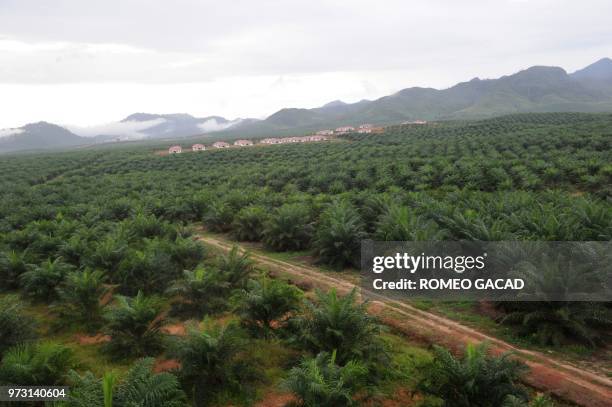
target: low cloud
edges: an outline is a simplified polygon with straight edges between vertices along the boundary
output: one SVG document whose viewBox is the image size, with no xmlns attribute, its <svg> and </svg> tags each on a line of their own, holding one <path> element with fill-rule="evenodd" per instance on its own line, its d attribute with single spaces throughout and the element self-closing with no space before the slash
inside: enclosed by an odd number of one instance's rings
<svg viewBox="0 0 612 407">
<path fill-rule="evenodd" d="M 69 130 L 78 135 L 84 137 L 93 137 L 101 135 L 123 137 L 121 138 L 140 139 L 147 136 L 142 131 L 156 126 L 166 122 L 166 119 L 160 118 L 146 121 L 136 121 L 114 122 L 100 125 L 88 126 L 84 127 L 78 126 L 66 126 Z"/>
<path fill-rule="evenodd" d="M 222 123 L 213 118 L 201 123 L 197 125 L 202 131 L 207 132 L 211 132 L 223 130 L 232 126 L 240 122 L 241 118 L 233 121 Z"/>
<path fill-rule="evenodd" d="M 12 128 L 8 129 L 0 129 L 0 138 L 12 136 L 18 134 L 23 133 L 24 130 L 19 128 Z"/>
</svg>

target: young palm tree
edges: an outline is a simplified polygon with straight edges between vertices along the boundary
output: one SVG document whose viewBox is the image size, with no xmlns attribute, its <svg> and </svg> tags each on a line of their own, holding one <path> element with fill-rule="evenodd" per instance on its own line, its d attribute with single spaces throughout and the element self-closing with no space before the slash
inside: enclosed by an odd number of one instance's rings
<svg viewBox="0 0 612 407">
<path fill-rule="evenodd" d="M 557 346 L 577 341 L 594 347 L 603 340 L 603 333 L 606 328 L 612 327 L 612 310 L 603 303 L 579 301 L 562 301 L 563 294 L 574 292 L 601 292 L 605 287 L 606 276 L 601 267 L 592 263 L 585 254 L 571 250 L 565 258 L 552 258 L 545 256 L 534 264 L 523 261 L 514 272 L 517 277 L 521 277 L 526 283 L 524 292 L 537 301 L 513 302 L 499 304 L 508 313 L 500 320 L 504 323 L 518 326 L 520 335 L 529 337 L 544 345 L 552 345 Z"/>
<path fill-rule="evenodd" d="M 254 270 L 254 265 L 248 252 L 240 253 L 238 246 L 233 246 L 229 253 L 226 255 L 221 255 L 218 259 L 217 264 L 217 268 L 221 274 L 223 279 L 233 288 L 238 288 L 243 287 L 252 271 Z"/>
<path fill-rule="evenodd" d="M 442 229 L 453 239 L 465 240 L 494 241 L 512 240 L 512 235 L 507 229 L 507 225 L 500 221 L 495 221 L 490 224 L 485 223 L 485 221 L 477 216 L 473 211 L 465 211 L 468 213 L 463 213 L 456 211 L 449 215 L 434 214 L 435 221 L 441 225 Z"/>
<path fill-rule="evenodd" d="M 195 406 L 204 406 L 212 400 L 215 394 L 223 390 L 240 388 L 240 373 L 244 373 L 244 369 L 238 357 L 243 344 L 241 331 L 233 324 L 225 326 L 207 324 L 203 329 L 190 328 L 186 336 L 178 341 L 173 353 L 180 363 L 179 375 L 191 396 Z"/>
<path fill-rule="evenodd" d="M 166 407 L 183 407 L 187 406 L 186 397 L 176 376 L 170 373 L 153 373 L 153 366 L 156 361 L 152 358 L 146 358 L 138 361 L 130 368 L 125 377 L 116 387 L 114 391 L 114 397 L 118 406 L 130 406 L 155 407 L 159 406 Z"/>
<path fill-rule="evenodd" d="M 190 269 L 195 267 L 205 256 L 204 246 L 200 242 L 190 237 L 177 236 L 171 244 L 168 250 L 171 256 L 173 262 L 183 269 Z"/>
<path fill-rule="evenodd" d="M 60 317 L 64 322 L 80 324 L 84 325 L 89 331 L 94 330 L 99 327 L 102 321 L 102 307 L 101 300 L 108 291 L 108 287 L 104 285 L 105 276 L 103 271 L 86 269 L 87 270 L 70 272 L 67 276 L 63 284 L 57 289 L 60 303 L 59 308 L 59 313 Z"/>
<path fill-rule="evenodd" d="M 17 345 L 7 350 L 4 355 L 0 364 L 0 383 L 5 384 L 30 385 L 57 385 L 63 383 L 65 375 L 74 365 L 74 358 L 71 349 L 61 344 L 52 342 L 31 342 Z"/>
<path fill-rule="evenodd" d="M 286 204 L 275 210 L 265 223 L 263 234 L 265 245 L 277 251 L 301 250 L 307 247 L 312 237 L 312 230 L 310 208 L 306 205 L 294 203 L 296 204 Z"/>
<path fill-rule="evenodd" d="M 9 348 L 15 345 L 34 339 L 36 335 L 34 319 L 24 313 L 23 304 L 16 295 L 9 295 L 0 298 L 0 361 L 2 358 L 2 354 Z"/>
<path fill-rule="evenodd" d="M 532 339 L 542 345 L 551 345 L 558 346 L 574 342 L 579 342 L 593 347 L 602 343 L 604 328 L 612 326 L 612 311 L 605 304 L 589 302 L 518 302 L 512 304 L 507 308 L 509 312 L 500 321 L 510 325 L 518 325 L 518 334 Z"/>
<path fill-rule="evenodd" d="M 605 206 L 596 204 L 592 201 L 581 200 L 577 204 L 574 210 L 574 215 L 577 219 L 577 223 L 582 231 L 582 235 L 578 238 L 585 241 L 594 240 L 608 241 L 612 239 L 612 212 Z"/>
<path fill-rule="evenodd" d="M 168 290 L 168 294 L 176 297 L 176 301 L 173 304 L 173 311 L 181 315 L 200 318 L 207 313 L 219 312 L 227 308 L 227 297 L 231 289 L 231 285 L 217 269 L 206 269 L 203 267 L 199 267 L 192 271 L 184 270 L 182 279 L 176 281 L 172 287 Z"/>
<path fill-rule="evenodd" d="M 0 253 L 0 291 L 17 289 L 19 286 L 19 277 L 28 270 L 28 265 L 27 258 L 28 254 L 27 250 L 22 252 L 10 251 Z"/>
<path fill-rule="evenodd" d="M 178 278 L 182 269 L 173 261 L 171 253 L 171 244 L 166 239 L 147 239 L 144 241 L 145 245 L 142 250 L 134 249 L 129 250 L 119 265 L 118 270 L 115 274 L 113 281 L 119 284 L 119 291 L 124 294 L 131 295 L 135 295 L 137 290 L 141 290 L 147 294 L 160 294 L 169 286 L 172 281 Z"/>
<path fill-rule="evenodd" d="M 263 236 L 264 224 L 266 222 L 267 214 L 266 209 L 261 206 L 248 206 L 248 207 L 241 209 L 237 214 L 232 224 L 232 233 L 237 240 L 244 241 L 257 241 L 261 240 Z"/>
<path fill-rule="evenodd" d="M 162 343 L 163 335 L 161 330 L 164 320 L 162 313 L 162 303 L 158 297 L 147 297 L 140 290 L 135 297 L 115 296 L 116 304 L 108 309 L 104 317 L 107 322 L 106 333 L 112 338 L 106 346 L 110 353 L 117 357 L 128 356 L 139 356 L 155 354 L 162 349 Z"/>
<path fill-rule="evenodd" d="M 317 254 L 322 262 L 329 264 L 337 268 L 342 268 L 346 266 L 358 266 L 360 261 L 360 248 L 361 240 L 366 237 L 363 224 L 356 210 L 347 201 L 338 201 L 334 203 L 322 213 L 314 242 Z"/>
<path fill-rule="evenodd" d="M 56 289 L 64 280 L 66 275 L 74 268 L 66 263 L 59 257 L 54 260 L 49 259 L 38 266 L 34 266 L 28 271 L 20 275 L 20 282 L 23 289 L 26 294 L 35 299 L 41 301 L 51 301 L 57 297 L 57 293 Z"/>
<path fill-rule="evenodd" d="M 249 281 L 247 289 L 238 293 L 239 301 L 238 312 L 244 325 L 252 332 L 256 334 L 263 333 L 264 336 L 269 336 L 274 330 L 284 326 L 288 315 L 298 310 L 301 302 L 302 294 L 300 290 L 296 287 L 279 280 L 271 279 L 265 277 L 259 280 L 253 280 Z"/>
<path fill-rule="evenodd" d="M 184 407 L 188 406 L 185 395 L 176 376 L 170 373 L 153 373 L 153 366 L 156 361 L 152 358 L 144 358 L 134 363 L 124 377 L 119 377 L 108 371 L 101 380 L 97 378 L 90 372 L 80 375 L 72 370 L 68 375 L 68 382 L 71 386 L 69 400 L 61 405 L 68 407 L 85 407 L 98 406 L 111 407 L 115 406 L 122 407 Z"/>
<path fill-rule="evenodd" d="M 440 240 L 444 235 L 433 221 L 428 221 L 421 217 L 411 212 L 408 207 L 396 205 L 391 205 L 383 214 L 378 222 L 377 221 L 375 236 L 377 240 L 388 241 L 419 241 Z"/>
<path fill-rule="evenodd" d="M 225 232 L 229 230 L 233 220 L 234 212 L 231 206 L 220 200 L 214 200 L 208 207 L 203 217 L 203 221 L 206 227 L 215 232 Z"/>
<path fill-rule="evenodd" d="M 367 368 L 359 362 L 351 361 L 342 366 L 337 365 L 335 351 L 331 355 L 322 351 L 314 358 L 305 358 L 300 365 L 291 369 L 287 378 L 282 385 L 297 396 L 301 406 L 310 407 L 331 406 L 338 407 L 358 405 L 354 399 L 355 393 L 364 385 L 367 372 Z"/>
<path fill-rule="evenodd" d="M 493 407 L 502 406 L 511 397 L 517 398 L 523 401 L 527 401 L 527 394 L 525 390 L 519 383 L 520 378 L 526 372 L 527 367 L 507 353 L 499 357 L 487 356 L 487 343 L 483 343 L 477 346 L 468 345 L 465 354 L 462 358 L 456 358 L 445 348 L 434 346 L 434 360 L 419 386 L 425 393 L 441 398 L 443 406 L 454 407 Z"/>
<path fill-rule="evenodd" d="M 124 258 L 128 251 L 127 242 L 127 237 L 125 234 L 117 233 L 113 233 L 108 235 L 95 245 L 91 258 L 86 263 L 93 268 L 105 270 L 108 272 L 110 277 L 113 277 L 121 262 Z"/>
<path fill-rule="evenodd" d="M 357 290 L 353 289 L 347 296 L 338 296 L 335 290 L 331 290 L 326 294 L 320 291 L 316 292 L 316 302 L 307 301 L 304 315 L 296 319 L 298 334 L 297 341 L 315 354 L 324 351 L 331 353 L 336 350 L 338 363 L 343 364 L 351 360 L 359 360 L 376 365 L 388 361 L 388 355 L 380 336 L 381 328 L 376 319 L 366 312 L 367 303 L 356 303 Z"/>
</svg>

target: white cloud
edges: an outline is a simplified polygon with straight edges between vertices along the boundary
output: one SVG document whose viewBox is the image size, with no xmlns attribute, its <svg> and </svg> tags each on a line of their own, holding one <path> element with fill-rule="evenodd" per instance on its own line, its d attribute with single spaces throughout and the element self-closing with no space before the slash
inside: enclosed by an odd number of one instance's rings
<svg viewBox="0 0 612 407">
<path fill-rule="evenodd" d="M 198 124 L 198 127 L 204 132 L 208 132 L 219 131 L 230 127 L 242 121 L 239 119 L 225 123 L 220 123 L 214 118 L 213 118 Z"/>
<path fill-rule="evenodd" d="M 442 0 L 420 1 L 388 0 L 374 4 L 365 0 L 237 0 L 225 3 L 209 0 L 108 0 L 101 2 L 75 0 L 0 0 L 0 126 L 14 126 L 37 120 L 83 125 L 112 121 L 136 111 L 185 112 L 200 116 L 260 117 L 271 114 L 280 107 L 313 107 L 335 99 L 354 101 L 364 98 L 371 99 L 411 86 L 445 87 L 476 76 L 488 78 L 509 74 L 532 65 L 557 65 L 573 71 L 605 56 L 612 56 L 612 26 L 609 22 L 612 6 L 610 0 L 505 0 Z"/>
<path fill-rule="evenodd" d="M 113 136 L 121 136 L 133 139 L 137 139 L 144 138 L 146 135 L 142 133 L 142 131 L 166 122 L 166 119 L 160 118 L 146 121 L 137 121 L 115 122 L 99 125 L 81 127 L 83 126 L 66 125 L 66 128 L 78 135 L 84 137 L 92 137 L 100 135 Z"/>
<path fill-rule="evenodd" d="M 18 134 L 23 133 L 24 130 L 19 128 L 9 128 L 5 129 L 0 129 L 0 138 L 12 136 Z"/>
</svg>

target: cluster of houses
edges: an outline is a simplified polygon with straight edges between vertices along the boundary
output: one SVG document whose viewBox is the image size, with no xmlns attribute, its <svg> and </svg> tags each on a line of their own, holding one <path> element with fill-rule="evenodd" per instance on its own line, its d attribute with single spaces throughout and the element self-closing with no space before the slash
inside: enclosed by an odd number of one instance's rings
<svg viewBox="0 0 612 407">
<path fill-rule="evenodd" d="M 344 126 L 336 128 L 335 130 L 329 129 L 317 131 L 315 134 L 325 136 L 337 134 L 344 134 L 356 132 L 359 133 L 375 133 L 380 132 L 384 129 L 381 127 L 376 127 L 371 124 L 362 124 L 357 128 L 350 126 Z"/>
<path fill-rule="evenodd" d="M 260 140 L 260 144 L 277 144 L 298 143 L 311 142 L 324 141 L 328 139 L 328 137 L 319 134 L 315 134 L 315 135 L 278 138 L 268 138 Z"/>
<path fill-rule="evenodd" d="M 213 143 L 211 147 L 216 149 L 220 149 L 227 148 L 231 147 L 231 144 L 221 141 Z M 249 140 L 238 140 L 233 143 L 233 145 L 238 147 L 249 146 L 253 145 L 253 142 Z M 178 145 L 175 145 L 168 148 L 170 149 L 167 151 L 171 154 L 177 154 L 183 152 L 182 146 Z M 191 146 L 191 150 L 195 152 L 202 151 L 206 151 L 206 146 L 202 144 L 195 144 Z"/>
<path fill-rule="evenodd" d="M 315 142 L 328 140 L 330 136 L 339 135 L 356 132 L 364 134 L 373 133 L 379 133 L 383 131 L 383 127 L 376 127 L 371 124 L 362 124 L 356 128 L 351 126 L 344 126 L 336 128 L 335 130 L 331 129 L 319 130 L 313 135 L 276 138 L 266 138 L 258 142 L 263 145 L 297 143 Z M 239 147 L 252 146 L 254 143 L 250 140 L 238 140 L 233 143 L 233 147 Z M 219 141 L 212 144 L 212 148 L 217 149 L 230 148 L 232 145 L 226 142 Z M 183 149 L 180 145 L 170 146 L 168 151 L 171 154 L 183 153 Z M 195 144 L 190 148 L 194 151 L 205 151 L 206 147 L 202 144 Z"/>
</svg>

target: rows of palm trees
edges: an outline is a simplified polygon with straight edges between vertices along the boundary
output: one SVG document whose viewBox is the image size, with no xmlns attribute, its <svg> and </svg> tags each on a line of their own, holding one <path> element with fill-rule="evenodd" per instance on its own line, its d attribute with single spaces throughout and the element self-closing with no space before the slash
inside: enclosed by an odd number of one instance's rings
<svg viewBox="0 0 612 407">
<path fill-rule="evenodd" d="M 61 347 L 31 342 L 37 331 L 19 303 L 51 304 L 52 330 L 63 332 L 75 329 L 108 334 L 111 339 L 104 347 L 107 354 L 118 358 L 134 349 L 143 357 L 170 350 L 162 330 L 164 318 L 196 318 L 224 311 L 236 316 L 238 324 L 227 332 L 238 332 L 250 342 L 254 336 L 298 346 L 308 359 L 294 365 L 297 390 L 309 378 L 325 381 L 319 387 L 353 401 L 354 389 L 373 382 L 359 372 L 372 372 L 386 352 L 375 352 L 375 357 L 343 351 L 339 338 L 357 342 L 360 334 L 349 329 L 371 329 L 369 336 L 380 337 L 376 323 L 341 313 L 353 305 L 333 306 L 343 299 L 323 296 L 305 304 L 305 294 L 274 280 L 253 279 L 247 259 L 237 253 L 211 261 L 188 226 L 203 223 L 207 230 L 231 234 L 236 240 L 258 242 L 275 251 L 302 251 L 337 269 L 358 266 L 360 240 L 496 240 L 609 241 L 612 237 L 612 213 L 609 200 L 612 184 L 610 115 L 555 114 L 514 115 L 472 123 L 451 123 L 419 127 L 397 127 L 376 138 L 350 134 L 343 143 L 211 152 L 205 161 L 190 155 L 161 159 L 139 149 L 118 149 L 4 158 L 0 163 L 0 283 L 2 299 L 0 323 L 12 329 L 0 329 L 0 352 L 31 367 L 31 375 L 42 365 L 64 371 L 70 359 Z M 547 345 L 584 343 L 593 347 L 603 344 L 612 322 L 609 304 L 544 302 L 500 305 L 501 321 L 529 339 Z M 90 385 L 104 398 L 129 405 L 127 396 L 138 383 L 177 378 L 178 388 L 189 401 L 195 390 L 185 375 L 159 379 L 146 361 L 133 372 L 133 388 L 124 376 L 118 379 L 82 376 L 83 386 Z M 333 322 L 336 314 L 340 328 L 318 338 L 319 321 Z M 296 392 L 302 400 L 338 400 Z M 380 343 L 354 343 L 361 349 L 378 348 Z M 232 376 L 225 381 L 247 383 L 247 378 Z M 204 334 L 217 338 L 214 328 Z M 325 340 L 337 345 L 323 347 Z M 343 326 L 344 317 L 353 322 Z"/>
<path fill-rule="evenodd" d="M 87 307 L 90 299 L 73 297 L 75 309 L 83 302 L 82 315 L 104 320 L 101 331 L 110 337 L 102 351 L 113 357 L 141 357 L 121 376 L 109 371 L 99 377 L 90 372 L 77 372 L 78 365 L 72 349 L 58 342 L 32 339 L 36 336 L 33 319 L 21 307 L 21 302 L 13 297 L 2 297 L 7 306 L 0 307 L 0 332 L 11 333 L 1 337 L 0 383 L 28 385 L 71 385 L 70 397 L 59 405 L 154 406 L 216 405 L 232 396 L 250 394 L 261 373 L 247 351 L 256 340 L 279 341 L 303 355 L 287 372 L 279 387 L 294 394 L 296 404 L 311 407 L 324 405 L 353 406 L 376 396 L 378 386 L 390 379 L 397 379 L 402 373 L 390 369 L 393 352 L 382 336 L 384 330 L 377 320 L 366 312 L 367 303 L 357 302 L 355 290 L 343 296 L 332 291 L 326 293 L 319 291 L 306 298 L 300 290 L 282 281 L 254 275 L 248 255 L 234 251 L 216 261 L 234 300 L 231 306 L 237 317 L 229 322 L 218 322 L 210 318 L 221 311 L 197 313 L 208 316 L 203 322 L 190 324 L 185 335 L 170 338 L 162 331 L 168 315 L 160 296 L 147 296 L 140 292 L 134 298 L 118 295 L 97 314 Z M 519 382 L 527 368 L 507 355 L 496 357 L 487 356 L 485 347 L 469 348 L 462 358 L 456 359 L 441 348 L 436 348 L 434 357 L 426 368 L 430 372 L 419 379 L 418 391 L 431 401 L 451 406 L 472 406 L 527 405 L 529 395 Z M 162 353 L 176 361 L 176 367 L 170 372 L 156 372 L 153 358 Z M 182 281 L 183 293 L 202 291 L 198 279 Z M 183 303 L 174 290 L 165 305 L 172 307 Z M 186 309 L 179 307 L 174 310 L 180 315 Z M 101 287 L 98 299 L 102 300 L 104 293 Z M 539 395 L 532 403 L 545 400 Z"/>
</svg>

